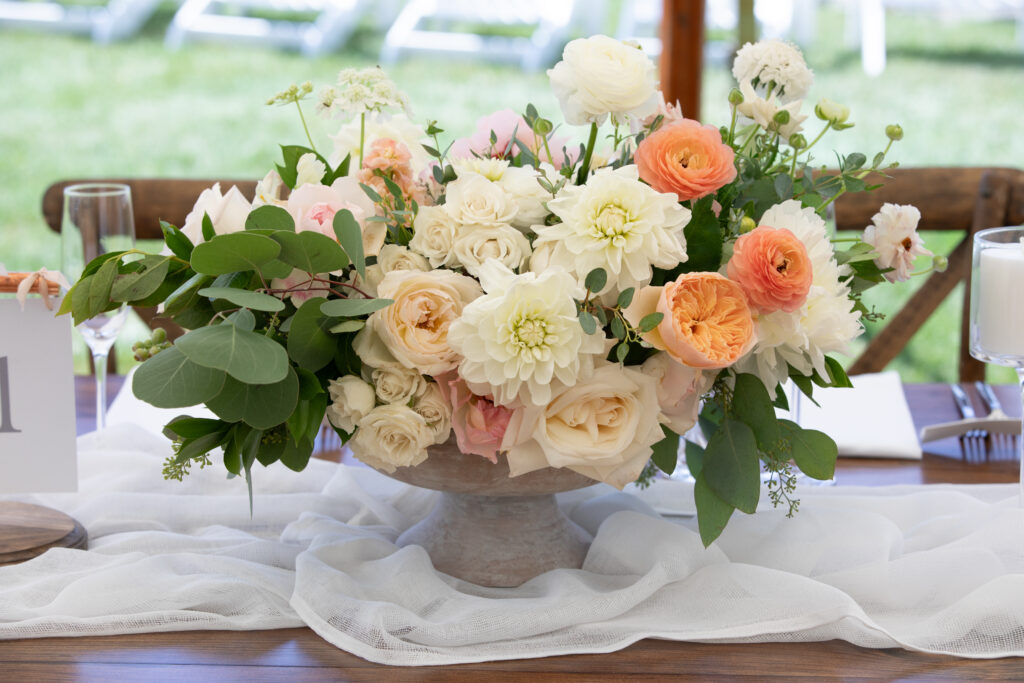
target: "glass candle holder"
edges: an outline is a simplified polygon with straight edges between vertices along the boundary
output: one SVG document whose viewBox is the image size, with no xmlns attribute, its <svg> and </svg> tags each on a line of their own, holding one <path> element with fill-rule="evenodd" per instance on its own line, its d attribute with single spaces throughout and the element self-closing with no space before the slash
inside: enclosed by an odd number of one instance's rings
<svg viewBox="0 0 1024 683">
<path fill-rule="evenodd" d="M 981 361 L 1016 368 L 1024 406 L 1024 227 L 1005 227 L 982 230 L 974 237 L 971 288 L 970 354 Z M 1024 433 L 1018 441 L 1021 464 L 1021 504 L 1024 505 L 1024 456 Z"/>
</svg>

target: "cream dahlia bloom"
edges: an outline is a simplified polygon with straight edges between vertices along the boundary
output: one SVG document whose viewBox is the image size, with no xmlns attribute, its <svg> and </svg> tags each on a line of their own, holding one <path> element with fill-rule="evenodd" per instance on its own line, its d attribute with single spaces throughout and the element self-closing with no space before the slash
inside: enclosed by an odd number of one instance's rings
<svg viewBox="0 0 1024 683">
<path fill-rule="evenodd" d="M 906 281 L 913 270 L 914 262 L 918 256 L 933 256 L 932 252 L 923 246 L 923 241 L 917 231 L 917 226 L 920 219 L 920 211 L 914 206 L 885 203 L 872 219 L 872 224 L 864 230 L 863 241 L 873 246 L 879 255 L 874 262 L 882 269 L 893 269 L 883 275 L 891 282 Z"/>
<path fill-rule="evenodd" d="M 807 94 L 813 82 L 813 73 L 807 66 L 801 51 L 795 45 L 777 40 L 764 40 L 753 44 L 747 43 L 737 52 L 732 71 L 738 83 L 757 81 L 759 93 L 766 94 L 769 90 L 779 96 L 781 102 L 786 103 L 803 99 Z"/>
<path fill-rule="evenodd" d="M 631 367 L 622 367 L 616 364 L 604 364 L 572 387 L 561 388 L 544 407 L 529 407 L 514 414 L 504 436 L 502 447 L 507 453 L 511 477 L 546 467 L 565 467 L 598 481 L 602 481 L 620 489 L 637 478 L 652 454 L 652 445 L 663 438 L 658 412 L 657 379 Z"/>
<path fill-rule="evenodd" d="M 548 71 L 553 91 L 559 101 L 566 120 L 570 125 L 603 124 L 610 114 L 615 121 L 623 122 L 632 118 L 643 119 L 656 112 L 659 104 L 655 67 L 651 59 L 638 48 L 607 36 L 599 35 L 589 38 L 572 40 L 565 46 L 562 60 Z"/>
<path fill-rule="evenodd" d="M 735 365 L 738 371 L 756 374 L 770 390 L 788 377 L 788 365 L 806 376 L 817 370 L 822 376 L 828 376 L 824 358 L 827 354 L 847 352 L 849 343 L 861 333 L 860 315 L 849 298 L 849 287 L 839 279 L 849 273 L 849 267 L 837 265 L 824 220 L 811 209 L 802 207 L 799 201 L 788 200 L 769 209 L 762 217 L 760 225 L 789 229 L 804 244 L 813 268 L 812 285 L 804 305 L 796 312 L 778 311 L 755 317 L 757 343 L 751 351 Z"/>
<path fill-rule="evenodd" d="M 567 186 L 558 198 L 549 202 L 548 207 L 563 222 L 549 226 L 534 226 L 538 236 L 534 248 L 554 244 L 547 265 L 573 273 L 580 283 L 593 268 L 603 268 L 609 274 L 608 283 L 602 293 L 647 285 L 652 279 L 652 267 L 670 269 L 687 259 L 683 230 L 690 218 L 690 211 L 680 206 L 674 194 L 659 193 L 640 181 L 636 165 L 630 165 L 615 169 L 600 169 L 584 186 Z"/>
<path fill-rule="evenodd" d="M 548 404 L 555 386 L 571 386 L 591 372 L 595 359 L 606 352 L 603 334 L 586 335 L 579 324 L 574 296 L 581 294 L 574 277 L 555 268 L 539 275 L 532 273 L 517 275 L 497 261 L 490 260 L 481 267 L 480 278 L 486 293 L 465 307 L 460 318 L 452 323 L 448 331 L 448 342 L 453 350 L 464 358 L 457 368 L 475 394 L 494 397 L 494 403 L 507 406 L 517 402 L 538 406 Z"/>
</svg>

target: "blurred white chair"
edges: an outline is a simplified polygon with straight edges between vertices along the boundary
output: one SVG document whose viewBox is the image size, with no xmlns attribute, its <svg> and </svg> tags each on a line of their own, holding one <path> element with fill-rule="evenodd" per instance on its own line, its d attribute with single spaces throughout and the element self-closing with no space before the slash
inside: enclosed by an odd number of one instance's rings
<svg viewBox="0 0 1024 683">
<path fill-rule="evenodd" d="M 567 38 L 574 19 L 575 0 L 517 0 L 513 2 L 483 2 L 479 0 L 410 0 L 401 11 L 386 35 L 380 56 L 381 63 L 392 64 L 404 53 L 411 52 L 466 56 L 494 61 L 519 62 L 524 70 L 534 71 L 556 61 Z M 588 28 L 599 28 L 604 5 L 602 0 L 580 3 L 581 18 Z M 517 34 L 532 30 L 529 36 Z"/>
<path fill-rule="evenodd" d="M 305 56 L 315 56 L 333 51 L 347 41 L 363 15 L 372 11 L 375 17 L 385 20 L 394 16 L 394 0 L 383 2 L 367 2 L 363 0 L 184 0 L 168 29 L 165 41 L 170 48 L 179 48 L 187 42 L 197 40 L 251 43 L 301 51 Z"/>
<path fill-rule="evenodd" d="M 105 43 L 133 36 L 145 23 L 162 0 L 110 0 L 104 4 L 77 5 L 54 2 L 39 2 L 20 0 L 0 0 L 0 26 L 13 26 L 51 31 L 90 34 L 96 42 Z"/>
</svg>

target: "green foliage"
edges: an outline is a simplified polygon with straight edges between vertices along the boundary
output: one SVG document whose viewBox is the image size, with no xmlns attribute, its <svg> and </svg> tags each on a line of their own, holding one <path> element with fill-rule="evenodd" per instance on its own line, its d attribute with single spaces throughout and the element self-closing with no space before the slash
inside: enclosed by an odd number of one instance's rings
<svg viewBox="0 0 1024 683">
<path fill-rule="evenodd" d="M 268 429 L 285 422 L 295 409 L 298 401 L 299 382 L 295 370 L 289 366 L 283 380 L 270 384 L 247 384 L 228 376 L 221 391 L 205 403 L 219 417 L 228 422 L 236 422 L 241 421 L 257 429 Z"/>
<path fill-rule="evenodd" d="M 295 226 L 293 218 L 284 208 L 273 205 L 265 205 L 252 210 L 246 218 L 245 227 L 246 231 L 259 230 L 282 231 L 295 232 Z"/>
<path fill-rule="evenodd" d="M 311 231 L 296 232 L 279 231 L 272 234 L 272 239 L 280 245 L 280 253 L 276 255 L 279 260 L 305 273 L 327 273 L 345 268 L 349 263 L 349 259 L 337 242 L 322 234 Z"/>
<path fill-rule="evenodd" d="M 719 221 L 712 208 L 713 197 L 709 196 L 696 201 L 691 210 L 691 220 L 684 229 L 688 258 L 668 279 L 673 279 L 680 272 L 717 271 L 721 265 L 722 257 L 723 236 Z"/>
<path fill-rule="evenodd" d="M 356 269 L 361 278 L 366 278 L 365 265 L 365 258 L 362 237 L 362 230 L 349 209 L 342 209 L 335 214 L 333 221 L 333 229 L 338 239 L 338 242 Z"/>
<path fill-rule="evenodd" d="M 393 303 L 392 299 L 377 298 L 379 299 L 332 299 L 322 303 L 320 309 L 323 314 L 330 317 L 352 317 L 366 315 L 382 309 Z"/>
<path fill-rule="evenodd" d="M 178 340 L 174 346 L 196 365 L 223 371 L 239 382 L 256 385 L 272 385 L 285 379 L 290 369 L 287 354 L 282 346 L 266 336 L 247 330 L 242 326 L 226 322 L 192 330 Z"/>
<path fill-rule="evenodd" d="M 305 301 L 292 319 L 287 342 L 288 357 L 302 368 L 314 372 L 321 369 L 333 359 L 335 351 L 334 335 L 329 331 L 334 321 L 320 310 L 325 299 L 317 297 Z"/>
<path fill-rule="evenodd" d="M 218 275 L 240 271 L 255 270 L 261 265 L 275 259 L 281 251 L 279 243 L 270 238 L 250 232 L 237 232 L 218 236 L 195 247 L 192 253 L 191 266 L 196 272 L 211 275 Z"/>
<path fill-rule="evenodd" d="M 760 493 L 760 471 L 757 445 L 754 433 L 746 424 L 730 416 L 726 416 L 709 440 L 704 456 L 702 474 L 711 490 L 717 497 L 734 507 L 751 514 L 755 512 Z"/>
<path fill-rule="evenodd" d="M 281 299 L 265 294 L 232 287 L 207 287 L 198 291 L 199 295 L 213 300 L 222 299 L 239 306 L 253 310 L 269 312 L 278 312 L 284 310 L 285 306 Z"/>
<path fill-rule="evenodd" d="M 673 474 L 677 465 L 680 436 L 662 424 L 662 430 L 665 435 L 663 439 L 653 445 L 653 449 L 652 460 L 659 469 L 667 474 Z"/>
<path fill-rule="evenodd" d="M 132 386 L 134 396 L 159 408 L 177 408 L 197 405 L 205 402 L 220 392 L 225 380 L 225 373 L 216 369 L 208 368 L 190 361 L 178 348 L 173 347 L 159 353 L 143 363 L 135 373 Z"/>
</svg>

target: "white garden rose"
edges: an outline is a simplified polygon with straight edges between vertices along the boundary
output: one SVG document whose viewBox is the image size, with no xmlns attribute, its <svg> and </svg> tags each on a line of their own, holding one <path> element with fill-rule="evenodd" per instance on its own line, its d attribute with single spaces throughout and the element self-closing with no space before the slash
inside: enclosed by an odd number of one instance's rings
<svg viewBox="0 0 1024 683">
<path fill-rule="evenodd" d="M 426 258 L 404 246 L 389 244 L 381 248 L 376 264 L 366 267 L 366 283 L 369 293 L 376 295 L 378 285 L 386 274 L 395 270 L 404 270 L 424 272 L 431 270 L 430 265 Z"/>
<path fill-rule="evenodd" d="M 406 404 L 412 399 L 420 395 L 426 390 L 427 381 L 419 372 L 405 367 L 398 363 L 389 363 L 370 369 L 369 374 L 376 392 L 377 397 L 384 403 L 391 403 Z"/>
<path fill-rule="evenodd" d="M 358 377 L 353 375 L 347 375 L 337 379 L 329 381 L 328 388 L 331 404 L 327 407 L 326 414 L 331 424 L 351 434 L 363 417 L 373 410 L 376 403 L 374 393 L 374 388 Z"/>
<path fill-rule="evenodd" d="M 386 274 L 378 287 L 379 298 L 393 299 L 394 303 L 370 315 L 366 327 L 378 335 L 387 349 L 400 364 L 428 375 L 437 375 L 455 368 L 458 362 L 458 355 L 448 344 L 449 327 L 461 317 L 464 308 L 481 294 L 480 286 L 473 278 L 446 270 L 423 272 L 397 270 Z"/>
<path fill-rule="evenodd" d="M 516 212 L 516 205 L 502 188 L 481 175 L 469 173 L 448 184 L 446 190 L 445 209 L 456 222 L 463 225 L 499 225 L 512 223 Z"/>
<path fill-rule="evenodd" d="M 349 444 L 355 457 L 370 466 L 388 473 L 394 472 L 397 467 L 417 466 L 427 458 L 427 448 L 433 444 L 434 435 L 433 431 L 422 416 L 405 405 L 390 404 L 376 407 L 359 422 L 359 426 Z"/>
<path fill-rule="evenodd" d="M 421 206 L 414 222 L 414 233 L 409 245 L 411 249 L 425 257 L 433 268 L 448 267 L 455 267 L 459 265 L 454 254 L 454 244 L 458 224 L 451 216 L 444 206 Z"/>
<path fill-rule="evenodd" d="M 607 353 L 604 334 L 586 335 L 579 324 L 574 296 L 582 294 L 574 278 L 564 271 L 552 269 L 542 274 L 528 273 L 517 275 L 497 261 L 489 260 L 480 269 L 480 279 L 487 294 L 467 305 L 460 316 L 449 328 L 448 341 L 454 351 L 464 357 L 458 371 L 474 393 L 481 396 L 493 396 L 494 403 L 507 406 L 515 402 L 539 406 L 547 404 L 555 386 L 573 386 L 581 377 L 589 376 L 596 359 Z"/>
<path fill-rule="evenodd" d="M 442 444 L 450 438 L 452 410 L 451 402 L 445 398 L 440 386 L 435 382 L 430 382 L 426 384 L 424 392 L 413 402 L 412 409 L 423 417 L 433 434 L 433 445 Z"/>
<path fill-rule="evenodd" d="M 245 230 L 245 221 L 252 207 L 235 185 L 225 194 L 221 195 L 220 184 L 216 183 L 201 193 L 192 210 L 187 216 L 181 230 L 195 244 L 203 243 L 202 223 L 205 215 L 209 215 L 215 233 L 219 235 Z"/>
<path fill-rule="evenodd" d="M 558 198 L 548 202 L 549 209 L 563 221 L 555 225 L 534 227 L 538 235 L 535 247 L 554 244 L 549 261 L 552 266 L 573 273 L 581 284 L 591 270 L 602 267 L 609 276 L 603 292 L 618 292 L 631 287 L 640 287 L 650 283 L 653 274 L 652 267 L 670 269 L 687 259 L 683 230 L 690 218 L 690 211 L 680 206 L 675 194 L 658 192 L 640 180 L 636 165 L 630 165 L 615 169 L 602 169 L 596 172 L 584 186 L 567 186 Z"/>
<path fill-rule="evenodd" d="M 507 453 L 511 476 L 516 476 L 548 466 L 568 468 L 593 479 L 607 483 L 620 489 L 637 478 L 652 454 L 652 446 L 663 438 L 659 417 L 657 391 L 658 380 L 635 369 L 606 363 L 595 370 L 591 376 L 555 394 L 545 407 L 529 407 L 513 415 L 502 444 Z"/>
<path fill-rule="evenodd" d="M 528 240 L 519 230 L 507 225 L 489 226 L 467 225 L 458 229 L 454 246 L 454 252 L 457 259 L 471 275 L 478 276 L 482 264 L 489 259 L 494 259 L 513 270 L 517 270 L 524 266 L 532 251 Z"/>
<path fill-rule="evenodd" d="M 630 118 L 643 119 L 656 112 L 659 104 L 659 98 L 654 63 L 639 48 L 606 36 L 599 35 L 589 38 L 573 40 L 566 45 L 562 60 L 548 71 L 554 93 L 559 100 L 565 119 L 570 125 L 601 124 L 611 115 L 614 121 L 624 122 Z"/>
</svg>

